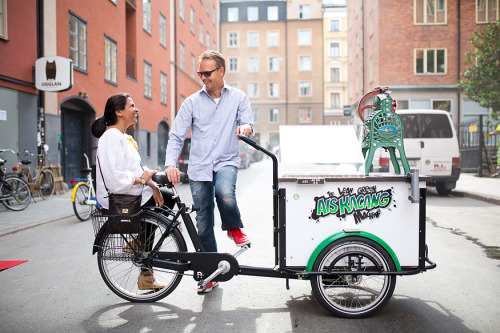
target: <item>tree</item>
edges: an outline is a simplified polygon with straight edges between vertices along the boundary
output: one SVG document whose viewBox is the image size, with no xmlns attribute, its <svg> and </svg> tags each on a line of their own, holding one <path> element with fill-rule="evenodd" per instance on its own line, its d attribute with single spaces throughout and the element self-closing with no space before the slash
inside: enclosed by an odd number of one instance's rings
<svg viewBox="0 0 500 333">
<path fill-rule="evenodd" d="M 472 100 L 476 102 L 481 106 L 487 108 L 493 108 L 492 118 L 497 120 L 500 115 L 500 20 L 490 23 L 482 29 L 474 31 L 471 43 L 476 49 L 466 53 L 465 59 L 467 70 L 461 74 L 463 78 L 458 84 L 458 88 L 468 96 Z"/>
</svg>

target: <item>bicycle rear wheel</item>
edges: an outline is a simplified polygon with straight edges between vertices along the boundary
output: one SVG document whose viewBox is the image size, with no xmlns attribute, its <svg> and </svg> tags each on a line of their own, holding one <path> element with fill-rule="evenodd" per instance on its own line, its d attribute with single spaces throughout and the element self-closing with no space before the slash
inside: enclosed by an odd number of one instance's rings
<svg viewBox="0 0 500 333">
<path fill-rule="evenodd" d="M 141 220 L 142 225 L 140 234 L 109 234 L 105 232 L 99 237 L 97 254 L 99 271 L 106 285 L 118 296 L 131 302 L 154 302 L 167 296 L 176 288 L 182 278 L 182 272 L 154 267 L 145 267 L 141 262 L 159 242 L 160 238 L 166 231 L 171 222 L 163 215 L 149 211 L 145 211 Z M 163 240 L 158 251 L 179 252 L 186 252 L 187 248 L 181 232 L 176 228 Z M 154 277 L 153 285 L 164 287 L 153 289 L 139 289 L 140 284 L 139 275 L 146 270 Z"/>
<path fill-rule="evenodd" d="M 39 186 L 39 192 L 41 197 L 45 200 L 49 198 L 53 193 L 54 192 L 55 184 L 53 173 L 49 170 L 43 170 L 40 175 Z"/>
<path fill-rule="evenodd" d="M 74 212 L 77 218 L 81 221 L 85 221 L 89 219 L 93 206 L 89 205 L 85 202 L 89 197 L 89 185 L 82 183 L 76 185 L 75 195 L 74 200 L 72 203 Z"/>
<path fill-rule="evenodd" d="M 31 193 L 28 185 L 25 181 L 20 178 L 13 176 L 11 176 L 4 179 L 4 181 L 0 185 L 0 196 L 2 200 L 3 205 L 9 209 L 16 211 L 24 210 L 30 203 L 31 199 Z"/>
</svg>

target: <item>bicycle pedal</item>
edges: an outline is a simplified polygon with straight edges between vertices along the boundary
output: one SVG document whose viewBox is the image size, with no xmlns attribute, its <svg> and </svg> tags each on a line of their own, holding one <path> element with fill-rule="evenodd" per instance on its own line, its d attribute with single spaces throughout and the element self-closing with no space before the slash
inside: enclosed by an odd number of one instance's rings
<svg viewBox="0 0 500 333">
<path fill-rule="evenodd" d="M 251 244 L 247 244 L 243 246 L 242 246 L 239 250 L 232 255 L 235 257 L 237 257 L 249 249 L 250 249 Z"/>
</svg>

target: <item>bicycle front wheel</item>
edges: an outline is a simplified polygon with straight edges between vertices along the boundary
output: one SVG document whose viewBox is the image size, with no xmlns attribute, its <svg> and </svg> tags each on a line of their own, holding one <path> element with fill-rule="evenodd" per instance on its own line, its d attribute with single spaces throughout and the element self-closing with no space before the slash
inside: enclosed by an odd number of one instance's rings
<svg viewBox="0 0 500 333">
<path fill-rule="evenodd" d="M 0 185 L 0 195 L 3 205 L 9 209 L 16 211 L 24 210 L 30 203 L 31 199 L 31 193 L 28 185 L 25 181 L 20 178 L 13 176 L 4 179 L 4 181 Z"/>
<path fill-rule="evenodd" d="M 77 218 L 81 221 L 85 221 L 89 219 L 93 206 L 86 204 L 86 201 L 89 197 L 89 187 L 86 183 L 81 183 L 76 185 L 74 201 L 72 203 L 74 212 Z"/>
<path fill-rule="evenodd" d="M 147 267 L 142 263 L 142 259 L 147 258 L 153 248 L 158 245 L 161 237 L 167 230 L 171 222 L 163 215 L 150 211 L 144 211 L 141 223 L 141 234 L 109 234 L 104 232 L 98 242 L 98 265 L 101 276 L 108 287 L 118 296 L 131 302 L 154 302 L 167 296 L 176 288 L 182 278 L 182 272 L 155 267 Z M 181 233 L 176 227 L 159 245 L 159 252 L 187 252 L 187 246 Z M 145 273 L 149 276 L 147 282 L 140 275 Z"/>
<path fill-rule="evenodd" d="M 41 197 L 45 200 L 49 198 L 53 193 L 54 192 L 55 184 L 53 173 L 49 170 L 43 170 L 41 173 L 40 177 L 39 186 L 39 192 Z"/>
</svg>

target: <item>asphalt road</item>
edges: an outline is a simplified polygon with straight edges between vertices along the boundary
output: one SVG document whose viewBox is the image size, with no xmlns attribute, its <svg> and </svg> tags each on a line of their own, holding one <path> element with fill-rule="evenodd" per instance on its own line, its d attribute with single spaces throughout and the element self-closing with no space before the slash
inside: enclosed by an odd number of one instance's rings
<svg viewBox="0 0 500 333">
<path fill-rule="evenodd" d="M 427 240 L 430 258 L 439 264 L 436 269 L 414 276 L 398 277 L 393 299 L 377 314 L 369 318 L 353 320 L 337 318 L 325 311 L 312 295 L 309 281 L 290 280 L 290 290 L 286 289 L 284 279 L 237 276 L 206 295 L 197 295 L 195 281 L 189 276 L 184 277 L 177 289 L 167 298 L 153 304 L 138 304 L 126 302 L 113 294 L 102 281 L 97 266 L 96 257 L 91 255 L 93 232 L 90 221 L 81 223 L 73 217 L 40 226 L 0 238 L 0 260 L 30 260 L 23 264 L 0 272 L 1 293 L 0 302 L 0 332 L 103 332 L 107 331 L 136 332 L 321 332 L 329 331 L 352 332 L 497 332 L 500 325 L 499 307 L 500 289 L 500 220 L 500 207 L 471 199 L 454 197 L 440 198 L 430 191 L 427 208 Z M 268 267 L 274 266 L 274 250 L 272 243 L 271 171 L 269 161 L 263 161 L 240 171 L 237 192 L 246 232 L 252 239 L 252 248 L 238 258 L 241 264 Z M 234 252 L 236 248 L 221 232 L 217 231 L 220 251 Z M 190 201 L 188 185 L 179 185 L 179 191 L 185 200 Z"/>
</svg>

